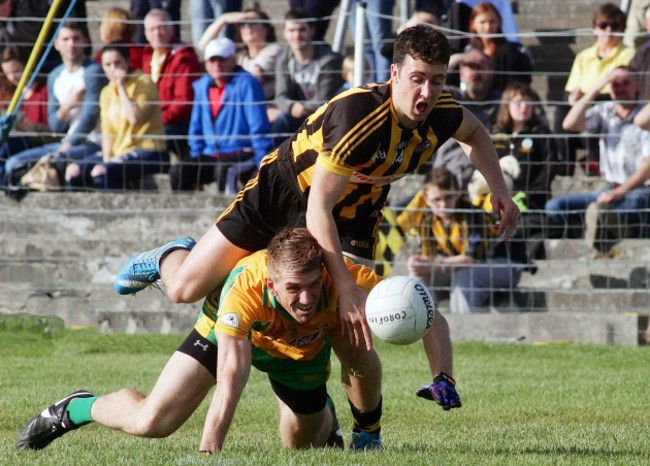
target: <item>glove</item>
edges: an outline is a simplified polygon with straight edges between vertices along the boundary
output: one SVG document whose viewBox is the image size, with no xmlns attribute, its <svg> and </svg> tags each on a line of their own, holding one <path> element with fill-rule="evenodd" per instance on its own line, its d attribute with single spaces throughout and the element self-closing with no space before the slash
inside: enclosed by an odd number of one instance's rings
<svg viewBox="0 0 650 466">
<path fill-rule="evenodd" d="M 444 373 L 441 373 L 433 378 L 433 384 L 421 387 L 416 393 L 417 396 L 437 403 L 442 406 L 444 410 L 449 410 L 452 408 L 458 408 L 462 406 L 459 396 L 455 389 L 455 380 Z"/>
</svg>

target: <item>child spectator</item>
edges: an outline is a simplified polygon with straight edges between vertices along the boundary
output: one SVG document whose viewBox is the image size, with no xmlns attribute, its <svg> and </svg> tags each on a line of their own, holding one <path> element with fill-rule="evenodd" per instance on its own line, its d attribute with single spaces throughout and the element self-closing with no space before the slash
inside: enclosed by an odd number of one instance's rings
<svg viewBox="0 0 650 466">
<path fill-rule="evenodd" d="M 114 43 L 104 47 L 101 54 L 103 68 L 110 83 L 101 91 L 100 102 L 102 137 L 102 151 L 68 165 L 65 172 L 65 178 L 69 189 L 88 187 L 108 190 L 130 188 L 138 188 L 144 175 L 163 172 L 168 169 L 169 157 L 164 140 L 164 129 L 160 107 L 157 103 L 158 95 L 156 87 L 148 76 L 129 68 L 130 59 L 127 47 L 122 43 Z"/>
</svg>

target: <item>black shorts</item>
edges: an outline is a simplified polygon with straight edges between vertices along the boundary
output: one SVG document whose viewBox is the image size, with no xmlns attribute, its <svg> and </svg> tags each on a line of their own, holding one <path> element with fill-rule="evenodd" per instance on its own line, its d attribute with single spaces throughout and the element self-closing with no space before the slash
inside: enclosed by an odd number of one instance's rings
<svg viewBox="0 0 650 466">
<path fill-rule="evenodd" d="M 273 236 L 286 227 L 305 227 L 306 197 L 299 189 L 291 171 L 287 168 L 283 169 L 282 163 L 277 160 L 262 166 L 258 174 L 237 196 L 235 200 L 218 218 L 216 224 L 223 235 L 236 246 L 251 251 L 265 249 Z M 378 226 L 382 218 L 381 213 L 377 212 L 374 216 L 355 219 L 336 219 L 337 228 L 343 251 L 367 259 L 373 259 L 377 235 Z"/>
<path fill-rule="evenodd" d="M 275 394 L 297 414 L 311 414 L 321 411 L 325 405 L 327 395 L 326 386 L 327 385 L 323 384 L 315 389 L 306 391 L 298 390 L 294 389 L 274 380 L 269 376 L 269 380 Z M 210 341 L 199 334 L 196 329 L 193 329 L 183 343 L 178 347 L 177 351 L 185 354 L 193 358 L 205 367 L 212 375 L 216 381 L 217 358 L 217 346 Z"/>
</svg>

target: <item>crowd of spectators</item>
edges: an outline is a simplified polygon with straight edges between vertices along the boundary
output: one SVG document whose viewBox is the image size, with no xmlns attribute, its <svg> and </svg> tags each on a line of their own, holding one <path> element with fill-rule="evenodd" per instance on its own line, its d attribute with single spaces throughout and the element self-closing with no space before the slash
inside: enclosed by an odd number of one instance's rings
<svg viewBox="0 0 650 466">
<path fill-rule="evenodd" d="M 99 25 L 100 44 L 91 44 L 82 0 L 54 40 L 54 50 L 47 62 L 47 80 L 39 79 L 26 91 L 13 132 L 0 149 L 0 186 L 8 193 L 25 192 L 20 179 L 46 155 L 57 173 L 60 189 L 139 189 L 146 174 L 168 172 L 173 191 L 200 190 L 213 181 L 222 192 L 233 193 L 254 176 L 261 161 L 322 104 L 353 85 L 353 60 L 334 51 L 325 39 L 331 14 L 340 2 L 288 1 L 283 23 L 277 25 L 258 3 L 244 9 L 241 0 L 191 0 L 191 45 L 180 41 L 180 1 L 131 1 L 131 10 L 109 7 Z M 395 30 L 419 23 L 457 28 L 467 34 L 454 36 L 447 91 L 477 116 L 493 136 L 499 158 L 509 158 L 512 191 L 523 211 L 521 235 L 528 250 L 522 263 L 542 258 L 544 237 L 579 237 L 585 235 L 595 250 L 606 253 L 622 236 L 647 234 L 647 210 L 650 200 L 650 103 L 650 42 L 642 30 L 650 31 L 650 6 L 646 0 L 632 0 L 628 16 L 614 3 L 595 5 L 591 21 L 596 42 L 576 55 L 564 88 L 565 101 L 555 106 L 552 122 L 534 87 L 535 57 L 523 46 L 509 1 L 469 1 L 417 0 L 413 17 Z M 41 22 L 25 21 L 29 27 L 16 27 L 23 17 L 45 17 L 47 2 L 12 2 L 0 32 L 0 99 L 6 108 L 24 70 L 33 37 Z M 429 167 L 439 179 L 442 166 L 454 182 L 426 184 L 413 205 L 429 210 L 427 228 L 439 221 L 450 224 L 426 199 L 426 191 L 455 189 L 459 193 L 454 202 L 466 201 L 489 212 L 489 196 L 471 200 L 467 191 L 475 170 L 454 140 L 442 146 Z M 389 78 L 395 0 L 368 0 L 364 82 L 382 82 Z M 572 176 L 581 167 L 588 176 L 602 177 L 605 190 L 552 197 L 552 183 L 556 175 Z M 464 295 L 464 310 L 476 307 L 481 299 Z M 578 163 L 578 152 L 587 152 L 584 162 Z M 356 25 L 352 14 L 348 26 Z M 509 284 L 517 285 L 512 273 Z"/>
</svg>

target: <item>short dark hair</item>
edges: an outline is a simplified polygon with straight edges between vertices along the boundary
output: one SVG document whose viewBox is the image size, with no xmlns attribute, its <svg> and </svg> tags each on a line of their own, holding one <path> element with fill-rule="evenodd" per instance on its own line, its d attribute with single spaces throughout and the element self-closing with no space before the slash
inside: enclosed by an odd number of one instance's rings
<svg viewBox="0 0 650 466">
<path fill-rule="evenodd" d="M 393 63 L 399 67 L 403 62 L 406 56 L 409 55 L 416 59 L 422 60 L 429 64 L 433 64 L 448 65 L 451 52 L 449 42 L 443 33 L 428 25 L 420 24 L 406 29 L 399 34 L 395 42 L 393 57 Z"/>
<path fill-rule="evenodd" d="M 283 272 L 288 271 L 302 273 L 312 271 L 323 267 L 324 261 L 324 254 L 322 249 L 317 241 L 306 228 L 285 228 L 275 235 L 271 240 L 267 248 L 268 276 L 273 280 L 278 279 Z"/>
<path fill-rule="evenodd" d="M 119 41 L 115 41 L 117 42 L 112 42 L 104 46 L 101 51 L 101 55 L 107 52 L 116 52 L 120 54 L 127 64 L 130 64 L 130 45 L 125 42 Z"/>
<path fill-rule="evenodd" d="M 423 181 L 423 186 L 434 186 L 442 189 L 454 191 L 459 191 L 459 184 L 457 179 L 451 171 L 443 166 L 436 167 L 427 172 Z"/>
<path fill-rule="evenodd" d="M 306 21 L 314 18 L 307 11 L 301 8 L 293 8 L 286 13 L 284 17 L 285 21 L 294 21 L 305 22 L 310 27 L 315 27 L 313 21 Z"/>
<path fill-rule="evenodd" d="M 597 18 L 603 17 L 609 20 L 617 22 L 619 26 L 619 30 L 623 30 L 625 28 L 626 20 L 626 16 L 624 12 L 616 5 L 612 3 L 605 3 L 600 6 L 592 15 L 592 24 L 596 22 Z"/>
<path fill-rule="evenodd" d="M 85 39 L 89 39 L 88 35 L 88 31 L 84 20 L 77 19 L 73 18 L 70 18 L 60 27 L 81 32 Z"/>
</svg>

